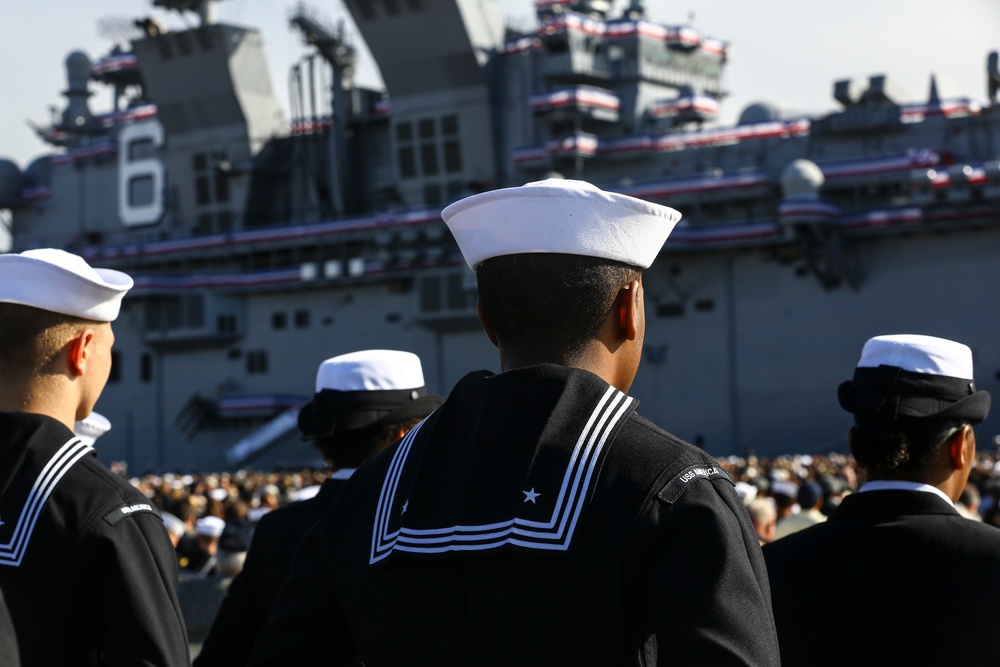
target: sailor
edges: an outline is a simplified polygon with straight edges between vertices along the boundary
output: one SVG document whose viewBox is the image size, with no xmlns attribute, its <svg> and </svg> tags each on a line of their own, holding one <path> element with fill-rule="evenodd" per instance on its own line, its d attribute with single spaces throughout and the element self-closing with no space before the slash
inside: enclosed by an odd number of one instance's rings
<svg viewBox="0 0 1000 667">
<path fill-rule="evenodd" d="M 1000 610 L 991 593 L 1000 590 L 1000 530 L 963 518 L 953 506 L 963 491 L 976 455 L 973 426 L 987 418 L 991 395 L 974 389 L 972 353 L 968 347 L 955 341 L 920 335 L 888 335 L 867 340 L 852 379 L 839 385 L 839 404 L 855 417 L 848 436 L 852 453 L 868 477 L 857 493 L 846 496 L 827 521 L 782 538 L 763 548 L 771 583 L 783 665 L 981 665 L 997 663 L 996 647 L 988 640 L 1000 624 Z M 839 640 L 830 644 L 833 629 Z"/>
<path fill-rule="evenodd" d="M 756 536 L 729 476 L 713 459 L 638 416 L 635 399 L 627 394 L 640 362 L 645 328 L 642 271 L 650 265 L 680 215 L 674 210 L 570 180 L 553 179 L 472 196 L 447 207 L 442 214 L 479 282 L 479 321 L 499 352 L 501 373 L 472 372 L 458 382 L 443 405 L 399 442 L 358 470 L 300 545 L 290 576 L 255 647 L 252 665 L 347 664 L 359 653 L 365 665 L 499 665 L 778 664 L 778 654 L 765 569 Z"/>
<path fill-rule="evenodd" d="M 89 416 L 107 381 L 111 367 L 112 326 L 132 279 L 117 271 L 91 268 L 81 257 L 53 248 L 0 255 L 0 587 L 9 607 L 24 665 L 87 665 L 106 664 L 187 665 L 187 638 L 176 595 L 177 563 L 158 511 L 138 490 L 99 463 L 92 448 L 73 433 L 74 423 Z"/>
<path fill-rule="evenodd" d="M 194 663 L 196 667 L 241 666 L 248 664 L 254 639 L 266 621 L 271 607 L 290 569 L 294 550 L 308 529 L 320 519 L 340 489 L 359 466 L 376 453 L 398 440 L 443 402 L 443 397 L 428 394 L 419 357 L 410 352 L 391 350 L 365 350 L 333 357 L 322 362 L 317 369 L 314 398 L 300 410 L 298 424 L 303 440 L 309 441 L 321 454 L 332 473 L 312 498 L 296 502 L 266 514 L 258 524 L 241 573 L 233 580 L 211 629 Z"/>
</svg>

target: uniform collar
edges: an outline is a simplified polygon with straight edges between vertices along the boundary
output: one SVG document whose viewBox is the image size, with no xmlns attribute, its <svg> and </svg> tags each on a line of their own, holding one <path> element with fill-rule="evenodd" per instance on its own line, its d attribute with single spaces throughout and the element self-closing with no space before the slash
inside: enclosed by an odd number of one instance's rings
<svg viewBox="0 0 1000 667">
<path fill-rule="evenodd" d="M 950 506 L 954 507 L 954 502 L 942 491 L 936 487 L 927 484 L 901 480 L 880 480 L 878 481 L 870 481 L 861 486 L 859 493 L 874 491 L 889 490 L 896 490 L 917 491 L 935 494 L 946 501 Z"/>
</svg>

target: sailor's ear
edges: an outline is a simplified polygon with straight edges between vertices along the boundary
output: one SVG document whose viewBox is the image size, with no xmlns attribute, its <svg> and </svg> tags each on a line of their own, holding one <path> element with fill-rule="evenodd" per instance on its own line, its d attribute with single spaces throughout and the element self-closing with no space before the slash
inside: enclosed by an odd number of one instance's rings
<svg viewBox="0 0 1000 667">
<path fill-rule="evenodd" d="M 482 327 L 491 342 L 495 347 L 499 348 L 498 338 L 493 328 L 485 316 L 479 299 L 477 299 L 476 308 L 478 317 Z"/>
<path fill-rule="evenodd" d="M 626 340 L 636 340 L 642 327 L 642 319 L 644 315 L 642 311 L 642 303 L 640 293 L 641 286 L 639 281 L 633 281 L 621 288 L 616 299 L 614 306 L 620 332 Z"/>
<path fill-rule="evenodd" d="M 95 337 L 96 333 L 93 329 L 87 328 L 79 331 L 66 343 L 66 359 L 68 363 L 68 369 L 74 377 L 81 376 L 85 373 L 88 360 L 94 352 L 95 344 Z"/>
<path fill-rule="evenodd" d="M 971 425 L 965 424 L 948 439 L 947 444 L 948 452 L 952 467 L 957 470 L 964 469 L 975 455 L 975 438 L 973 429 Z"/>
</svg>

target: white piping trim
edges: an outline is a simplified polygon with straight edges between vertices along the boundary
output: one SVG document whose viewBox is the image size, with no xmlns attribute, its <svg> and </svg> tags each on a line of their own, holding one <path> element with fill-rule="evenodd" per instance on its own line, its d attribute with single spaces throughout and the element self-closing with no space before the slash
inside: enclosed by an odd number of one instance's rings
<svg viewBox="0 0 1000 667">
<path fill-rule="evenodd" d="M 610 386 L 588 419 L 573 449 L 551 517 L 547 522 L 533 521 L 515 517 L 507 521 L 478 525 L 464 525 L 420 530 L 402 527 L 395 532 L 389 533 L 390 508 L 396 507 L 395 499 L 399 481 L 419 426 L 406 435 L 394 455 L 384 480 L 374 524 L 370 560 L 372 564 L 386 558 L 394 549 L 418 553 L 440 553 L 450 551 L 490 550 L 508 544 L 543 550 L 565 550 L 569 547 L 602 451 L 611 433 L 634 399 Z"/>
<path fill-rule="evenodd" d="M 73 437 L 56 452 L 38 475 L 21 511 L 10 541 L 0 545 L 0 565 L 18 567 L 22 560 L 40 513 L 52 492 L 65 475 L 79 459 L 93 451 L 93 447 L 85 443 L 77 437 Z"/>
</svg>

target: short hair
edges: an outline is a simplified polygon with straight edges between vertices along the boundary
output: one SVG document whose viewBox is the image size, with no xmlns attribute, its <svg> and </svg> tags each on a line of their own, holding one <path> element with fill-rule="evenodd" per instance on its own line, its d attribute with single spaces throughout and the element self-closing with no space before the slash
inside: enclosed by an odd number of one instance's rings
<svg viewBox="0 0 1000 667">
<path fill-rule="evenodd" d="M 425 417 L 418 417 L 410 419 L 341 432 L 319 437 L 311 441 L 328 463 L 335 468 L 356 468 L 387 446 L 394 442 L 396 434 L 401 430 L 407 432 L 421 422 Z"/>
<path fill-rule="evenodd" d="M 532 253 L 501 256 L 487 259 L 477 269 L 480 308 L 502 345 L 511 349 L 531 348 L 543 353 L 572 358 L 581 352 L 598 331 L 611 309 L 620 290 L 633 281 L 641 280 L 642 272 L 640 268 L 616 261 L 586 256 L 549 253 Z"/>
<path fill-rule="evenodd" d="M 956 420 L 919 419 L 900 415 L 895 422 L 883 430 L 861 435 L 856 432 L 850 443 L 852 453 L 859 465 L 871 473 L 883 474 L 890 473 L 914 473 L 926 470 L 940 451 L 945 442 L 967 422 Z"/>
<path fill-rule="evenodd" d="M 101 323 L 18 304 L 0 302 L 0 376 L 8 377 L 25 378 L 35 375 L 47 368 L 72 335 L 82 328 L 99 326 Z"/>
<path fill-rule="evenodd" d="M 774 505 L 768 498 L 757 498 L 747 503 L 746 508 L 752 524 L 756 527 L 762 526 L 777 519 L 777 513 Z"/>
</svg>

